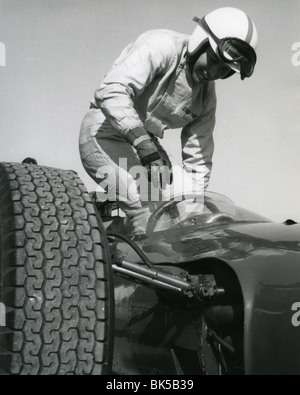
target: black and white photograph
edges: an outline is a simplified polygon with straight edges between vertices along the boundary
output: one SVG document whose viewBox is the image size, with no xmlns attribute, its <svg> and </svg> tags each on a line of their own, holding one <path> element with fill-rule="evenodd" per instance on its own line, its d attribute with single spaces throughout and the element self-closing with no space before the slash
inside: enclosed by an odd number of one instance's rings
<svg viewBox="0 0 300 395">
<path fill-rule="evenodd" d="M 244 375 L 300 375 L 300 0 L 0 0 L 0 375 L 101 375 L 100 390 L 115 391 L 200 390 L 201 376 Z"/>
</svg>

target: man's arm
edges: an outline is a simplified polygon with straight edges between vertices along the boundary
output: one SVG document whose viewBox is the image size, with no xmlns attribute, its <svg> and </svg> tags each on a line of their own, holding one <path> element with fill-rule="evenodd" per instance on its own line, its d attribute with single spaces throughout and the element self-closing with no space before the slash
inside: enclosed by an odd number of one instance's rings
<svg viewBox="0 0 300 395">
<path fill-rule="evenodd" d="M 113 127 L 127 140 L 135 147 L 142 141 L 146 139 L 150 139 L 137 112 L 134 108 L 134 104 L 133 99 L 138 96 L 144 91 L 145 87 L 149 85 L 158 74 L 166 72 L 175 59 L 175 49 L 171 39 L 164 32 L 153 32 L 141 36 L 131 47 L 126 53 L 121 55 L 121 60 L 119 60 L 105 77 L 95 95 L 96 102 L 103 112 Z"/>
<path fill-rule="evenodd" d="M 197 119 L 185 127 L 183 128 L 181 137 L 182 143 L 182 153 L 184 168 L 189 172 L 195 172 L 199 177 L 200 173 L 205 191 L 208 187 L 212 166 L 212 160 L 214 149 L 213 131 L 215 124 L 216 102 L 215 83 L 210 83 L 207 91 L 205 100 L 203 104 L 204 106 L 202 115 Z"/>
</svg>

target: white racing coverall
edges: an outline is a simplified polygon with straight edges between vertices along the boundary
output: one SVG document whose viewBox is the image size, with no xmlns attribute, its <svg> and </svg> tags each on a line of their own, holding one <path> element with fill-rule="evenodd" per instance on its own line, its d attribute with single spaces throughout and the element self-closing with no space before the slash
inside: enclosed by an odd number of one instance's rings
<svg viewBox="0 0 300 395">
<path fill-rule="evenodd" d="M 215 123 L 216 99 L 214 82 L 189 84 L 186 75 L 186 53 L 189 36 L 168 30 L 153 30 L 142 34 L 136 41 L 125 48 L 96 91 L 92 104 L 82 123 L 80 137 L 80 153 L 83 164 L 87 172 L 98 184 L 106 180 L 109 188 L 115 190 L 117 200 L 123 201 L 119 185 L 130 187 L 130 195 L 120 204 L 125 214 L 143 206 L 133 178 L 128 171 L 132 166 L 142 166 L 134 148 L 137 141 L 147 137 L 147 131 L 159 138 L 163 138 L 165 129 L 182 128 L 182 156 L 185 169 L 200 171 L 204 178 L 205 189 L 208 184 L 212 165 L 213 145 L 213 131 Z M 116 175 L 111 184 L 109 185 L 108 171 Z M 140 131 L 138 136 L 131 134 L 134 129 Z M 120 158 L 127 158 L 127 162 L 120 163 Z M 127 167 L 121 164 L 126 163 Z"/>
</svg>

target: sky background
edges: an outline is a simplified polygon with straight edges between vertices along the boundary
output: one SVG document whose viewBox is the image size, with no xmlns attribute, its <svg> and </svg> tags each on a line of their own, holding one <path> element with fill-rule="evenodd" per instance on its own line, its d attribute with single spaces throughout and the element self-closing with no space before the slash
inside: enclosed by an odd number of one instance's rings
<svg viewBox="0 0 300 395">
<path fill-rule="evenodd" d="M 165 28 L 188 34 L 192 33 L 196 25 L 191 21 L 194 16 L 201 17 L 218 7 L 231 6 L 241 8 L 254 19 L 259 35 L 258 62 L 254 76 L 242 82 L 237 75 L 227 81 L 217 81 L 218 106 L 215 133 L 215 149 L 213 170 L 209 189 L 226 195 L 239 205 L 280 223 L 290 217 L 300 222 L 300 68 L 292 64 L 292 57 L 298 55 L 291 50 L 294 43 L 300 42 L 300 0 L 138 0 L 0 0 L 0 41 L 6 45 L 6 67 L 0 67 L 0 161 L 19 162 L 28 156 L 35 157 L 41 165 L 76 170 L 90 191 L 96 188 L 82 167 L 78 150 L 78 140 L 80 125 L 95 91 L 102 79 L 124 47 L 144 31 L 159 28 Z M 163 144 L 176 160 L 181 160 L 180 130 L 166 131 Z"/>
</svg>

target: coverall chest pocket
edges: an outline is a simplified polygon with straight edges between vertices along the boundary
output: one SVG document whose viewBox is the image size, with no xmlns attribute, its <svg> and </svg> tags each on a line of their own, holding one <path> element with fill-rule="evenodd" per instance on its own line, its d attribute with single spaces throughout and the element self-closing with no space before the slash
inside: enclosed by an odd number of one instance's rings
<svg viewBox="0 0 300 395">
<path fill-rule="evenodd" d="M 175 128 L 182 127 L 195 120 L 201 114 L 202 108 L 201 104 L 198 100 L 197 103 L 193 103 L 193 98 L 195 94 L 187 81 L 184 65 L 179 65 L 167 88 L 165 93 L 160 101 L 148 117 L 146 121 L 154 120 L 154 118 L 163 122 L 168 128 Z"/>
</svg>

